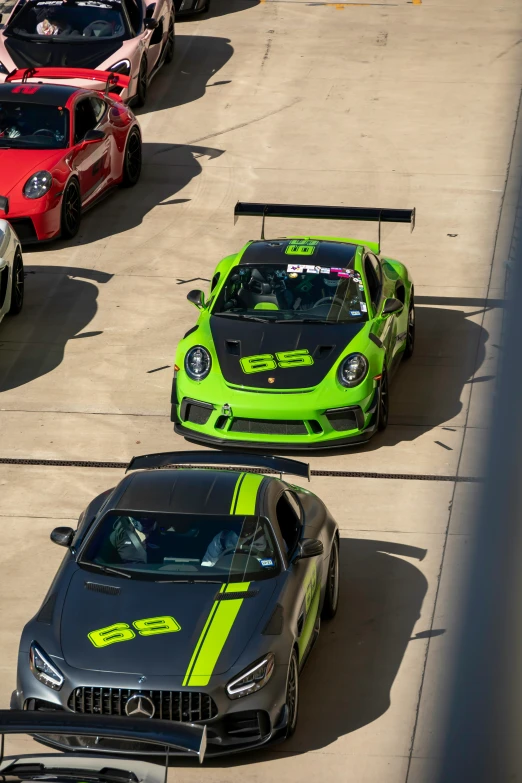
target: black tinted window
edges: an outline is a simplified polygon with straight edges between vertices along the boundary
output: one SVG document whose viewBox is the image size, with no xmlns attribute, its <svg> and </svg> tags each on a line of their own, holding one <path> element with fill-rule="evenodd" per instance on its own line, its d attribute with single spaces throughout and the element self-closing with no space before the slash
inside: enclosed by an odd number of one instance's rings
<svg viewBox="0 0 522 783">
<path fill-rule="evenodd" d="M 226 581 L 230 579 L 247 581 L 270 578 L 278 573 L 280 566 L 273 534 L 269 524 L 264 518 L 252 516 L 201 515 L 124 511 L 111 511 L 105 515 L 90 538 L 81 557 L 81 563 L 115 568 L 145 579 L 185 579 Z"/>
<path fill-rule="evenodd" d="M 296 501 L 286 492 L 281 495 L 276 506 L 276 512 L 277 520 L 289 555 L 292 552 L 298 542 L 300 533 L 299 507 L 295 510 Z"/>
<path fill-rule="evenodd" d="M 67 110 L 53 106 L 11 101 L 0 101 L 0 147 L 52 149 L 65 148 L 68 142 L 68 121 L 69 115 Z"/>
<path fill-rule="evenodd" d="M 94 111 L 96 122 L 99 123 L 103 117 L 106 111 L 107 107 L 105 103 L 101 98 L 96 97 L 92 97 L 88 100 L 90 100 Z"/>
<path fill-rule="evenodd" d="M 88 131 L 94 129 L 97 124 L 97 120 L 93 106 L 89 98 L 85 98 L 76 103 L 75 114 L 75 143 L 78 143 L 83 140 Z"/>
</svg>

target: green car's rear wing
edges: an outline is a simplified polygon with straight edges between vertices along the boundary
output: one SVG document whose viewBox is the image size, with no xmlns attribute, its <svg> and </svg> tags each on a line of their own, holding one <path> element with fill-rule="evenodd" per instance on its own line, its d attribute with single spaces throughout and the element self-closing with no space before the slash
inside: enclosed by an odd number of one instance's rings
<svg viewBox="0 0 522 783">
<path fill-rule="evenodd" d="M 380 250 L 381 228 L 381 223 L 410 223 L 412 232 L 415 225 L 415 209 L 397 209 L 333 206 L 324 206 L 281 204 L 272 204 L 237 202 L 234 211 L 234 222 L 241 216 L 258 216 L 263 218 L 262 224 L 261 239 L 265 239 L 264 234 L 264 223 L 267 216 L 283 218 L 322 219 L 373 222 L 378 222 L 378 245 Z"/>
<path fill-rule="evenodd" d="M 186 451 L 182 452 L 167 452 L 133 457 L 126 470 L 149 469 L 180 465 L 189 466 L 221 467 L 228 468 L 232 467 L 259 468 L 272 471 L 281 474 L 290 474 L 305 478 L 310 482 L 310 467 L 307 463 L 283 457 L 246 453 L 239 453 L 235 455 L 223 452 L 210 453 L 205 451 Z"/>
</svg>

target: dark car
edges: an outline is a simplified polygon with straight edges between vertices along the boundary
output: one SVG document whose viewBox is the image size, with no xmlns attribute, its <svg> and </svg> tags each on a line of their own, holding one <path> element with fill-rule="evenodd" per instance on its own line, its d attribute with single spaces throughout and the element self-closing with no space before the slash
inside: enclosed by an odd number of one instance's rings
<svg viewBox="0 0 522 783">
<path fill-rule="evenodd" d="M 68 550 L 40 610 L 24 629 L 19 650 L 17 688 L 12 697 L 11 708 L 29 710 L 62 710 L 81 714 L 138 716 L 207 725 L 208 756 L 245 749 L 292 735 L 297 723 L 300 673 L 318 635 L 321 618 L 333 618 L 338 607 L 339 530 L 324 504 L 311 492 L 248 467 L 309 477 L 309 465 L 293 460 L 249 454 L 231 455 L 184 452 L 135 457 L 128 467 L 132 471 L 114 488 L 95 499 L 81 515 L 77 529 L 56 528 L 50 538 Z M 114 745 L 102 738 L 100 749 Z"/>
</svg>

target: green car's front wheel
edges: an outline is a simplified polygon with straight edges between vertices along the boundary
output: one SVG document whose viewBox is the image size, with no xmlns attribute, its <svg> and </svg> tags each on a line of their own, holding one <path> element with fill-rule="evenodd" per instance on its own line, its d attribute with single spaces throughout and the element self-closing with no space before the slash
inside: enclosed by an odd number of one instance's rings
<svg viewBox="0 0 522 783">
<path fill-rule="evenodd" d="M 332 619 L 336 614 L 338 606 L 339 590 L 339 544 L 336 536 L 332 544 L 329 562 L 325 597 L 321 616 L 325 619 Z"/>
<path fill-rule="evenodd" d="M 389 388 L 387 372 L 385 368 L 383 368 L 382 376 L 380 385 L 379 396 L 379 405 L 377 426 L 378 430 L 382 431 L 387 428 L 389 412 Z"/>
</svg>

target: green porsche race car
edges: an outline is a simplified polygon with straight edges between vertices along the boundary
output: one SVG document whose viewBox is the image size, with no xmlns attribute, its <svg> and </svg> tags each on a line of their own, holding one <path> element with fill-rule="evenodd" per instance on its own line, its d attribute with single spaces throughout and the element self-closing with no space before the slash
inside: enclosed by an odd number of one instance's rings
<svg viewBox="0 0 522 783">
<path fill-rule="evenodd" d="M 362 443 L 387 426 L 389 382 L 401 359 L 412 357 L 415 335 L 414 287 L 407 268 L 399 262 L 380 255 L 380 227 L 383 222 L 414 224 L 415 210 L 259 204 L 237 203 L 234 215 L 263 216 L 262 240 L 248 242 L 238 253 L 222 259 L 214 272 L 208 301 L 202 291 L 191 291 L 187 298 L 201 311 L 196 325 L 187 332 L 177 347 L 171 402 L 171 417 L 177 433 L 192 441 L 226 447 L 290 449 L 321 449 Z M 374 221 L 379 224 L 379 242 L 313 236 L 265 240 L 264 224 L 266 216 Z"/>
</svg>

